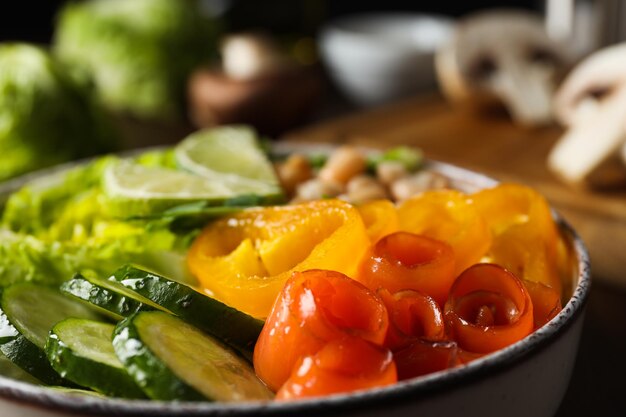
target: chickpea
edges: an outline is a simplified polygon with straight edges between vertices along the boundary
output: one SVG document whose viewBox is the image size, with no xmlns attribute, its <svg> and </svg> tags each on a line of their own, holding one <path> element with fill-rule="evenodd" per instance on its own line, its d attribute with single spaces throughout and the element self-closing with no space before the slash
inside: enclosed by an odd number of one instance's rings
<svg viewBox="0 0 626 417">
<path fill-rule="evenodd" d="M 401 178 L 407 177 L 409 173 L 405 166 L 401 163 L 396 161 L 386 161 L 378 164 L 376 168 L 376 176 L 384 185 L 389 186 L 393 183 Z"/>
<path fill-rule="evenodd" d="M 310 162 L 305 156 L 298 154 L 293 154 L 280 164 L 277 165 L 276 170 L 281 183 L 288 195 L 293 195 L 295 192 L 298 185 L 312 178 L 313 176 L 313 171 Z"/>
<path fill-rule="evenodd" d="M 446 188 L 449 184 L 447 179 L 442 175 L 437 173 L 425 171 L 421 171 L 413 175 L 399 179 L 392 183 L 390 188 L 392 196 L 396 201 L 400 202 L 420 193 L 424 192 L 428 190 Z"/>
<path fill-rule="evenodd" d="M 384 185 L 374 178 L 366 175 L 359 175 L 350 180 L 347 185 L 347 200 L 355 204 L 363 203 L 374 200 L 388 198 Z"/>
<path fill-rule="evenodd" d="M 334 151 L 324 166 L 320 171 L 318 176 L 321 181 L 326 182 L 345 184 L 353 177 L 364 172 L 366 168 L 366 159 L 365 155 L 353 146 L 342 146 Z"/>
<path fill-rule="evenodd" d="M 296 193 L 292 203 L 315 200 L 326 198 L 335 197 L 342 193 L 344 189 L 343 185 L 333 182 L 325 182 L 315 178 L 306 181 L 298 185 L 296 189 Z"/>
</svg>

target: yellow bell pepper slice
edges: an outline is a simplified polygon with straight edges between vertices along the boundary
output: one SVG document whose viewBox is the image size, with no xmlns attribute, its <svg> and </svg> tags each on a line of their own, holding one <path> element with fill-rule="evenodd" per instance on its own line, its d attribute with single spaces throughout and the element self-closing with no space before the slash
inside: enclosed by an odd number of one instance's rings
<svg viewBox="0 0 626 417">
<path fill-rule="evenodd" d="M 548 203 L 543 196 L 531 188 L 518 184 L 502 184 L 493 188 L 480 191 L 471 196 L 475 206 L 488 223 L 494 237 L 488 255 L 491 259 L 525 280 L 547 284 L 559 292 L 561 288 L 560 264 L 567 261 L 562 258 L 566 252 L 562 247 L 562 243 Z"/>
<path fill-rule="evenodd" d="M 198 279 L 201 285 L 208 294 L 235 308 L 262 319 L 268 315 L 277 296 L 292 272 L 310 269 L 327 269 L 341 272 L 349 276 L 355 276 L 359 262 L 371 244 L 364 224 L 358 212 L 351 204 L 338 200 L 321 200 L 296 205 L 249 209 L 230 217 L 221 219 L 207 226 L 192 244 L 187 259 L 190 270 Z"/>
<path fill-rule="evenodd" d="M 360 214 L 366 227 L 370 241 L 374 244 L 383 237 L 397 231 L 399 227 L 399 220 L 395 205 L 389 200 L 375 200 L 356 207 Z"/>
<path fill-rule="evenodd" d="M 455 275 L 459 274 L 468 267 L 480 261 L 490 247 L 491 239 L 491 233 L 485 221 L 464 193 L 452 190 L 436 190 L 428 191 L 406 200 L 398 207 L 398 215 L 400 226 L 400 230 L 422 235 L 445 242 L 452 247 L 455 257 Z"/>
</svg>

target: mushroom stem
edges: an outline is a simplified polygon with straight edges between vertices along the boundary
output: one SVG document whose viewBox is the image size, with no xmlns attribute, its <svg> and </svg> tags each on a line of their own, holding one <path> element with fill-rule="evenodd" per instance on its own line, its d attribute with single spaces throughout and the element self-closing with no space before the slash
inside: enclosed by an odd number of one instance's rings
<svg viewBox="0 0 626 417">
<path fill-rule="evenodd" d="M 563 137 L 559 140 L 549 155 L 548 162 L 549 167 L 558 175 L 568 182 L 577 183 L 582 182 L 586 179 L 604 162 L 620 150 L 624 156 L 623 148 L 626 143 L 626 121 L 623 116 L 626 108 L 626 88 L 622 88 L 597 105 L 597 110 L 590 114 L 590 112 L 573 124 Z"/>
<path fill-rule="evenodd" d="M 551 71 L 546 70 L 544 71 L 540 68 L 531 68 L 517 69 L 510 68 L 508 72 L 500 74 L 499 79 L 494 82 L 494 89 L 504 102 L 514 120 L 521 125 L 526 126 L 534 126 L 549 124 L 552 119 L 552 97 L 554 92 L 554 88 Z"/>
</svg>

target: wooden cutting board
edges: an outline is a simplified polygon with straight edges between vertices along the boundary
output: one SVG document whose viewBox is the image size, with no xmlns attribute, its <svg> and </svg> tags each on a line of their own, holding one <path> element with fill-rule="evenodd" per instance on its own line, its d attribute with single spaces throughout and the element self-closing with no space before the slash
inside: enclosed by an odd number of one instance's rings
<svg viewBox="0 0 626 417">
<path fill-rule="evenodd" d="M 288 133 L 281 139 L 291 141 L 343 144 L 347 143 L 378 148 L 383 148 L 401 145 L 411 145 L 420 147 L 428 158 L 444 161 L 482 172 L 502 181 L 513 181 L 530 185 L 545 195 L 553 205 L 574 227 L 582 237 L 590 251 L 594 276 L 605 281 L 626 286 L 626 189 L 606 192 L 573 189 L 557 180 L 546 167 L 546 158 L 550 149 L 563 131 L 556 126 L 538 129 L 526 129 L 515 126 L 503 115 L 479 115 L 452 107 L 438 96 L 422 97 L 324 122 Z"/>
</svg>

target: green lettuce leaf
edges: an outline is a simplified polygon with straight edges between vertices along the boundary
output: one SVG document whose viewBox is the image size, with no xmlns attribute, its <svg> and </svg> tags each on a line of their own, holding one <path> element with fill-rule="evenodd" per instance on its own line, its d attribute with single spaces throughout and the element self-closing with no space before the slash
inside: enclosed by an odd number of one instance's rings
<svg viewBox="0 0 626 417">
<path fill-rule="evenodd" d="M 186 268 L 184 255 L 194 235 L 194 230 L 187 230 L 183 233 L 175 233 L 164 223 L 151 220 L 122 220 L 108 216 L 107 201 L 101 189 L 101 176 L 107 165 L 118 162 L 116 157 L 102 157 L 89 164 L 33 181 L 11 195 L 6 204 L 0 230 L 0 286 L 20 280 L 30 280 L 48 282 L 60 282 L 68 279 L 77 272 L 105 277 L 122 264 L 131 262 L 179 280 L 190 281 L 190 276 Z M 138 158 L 147 164 L 167 160 L 165 151 Z"/>
</svg>

